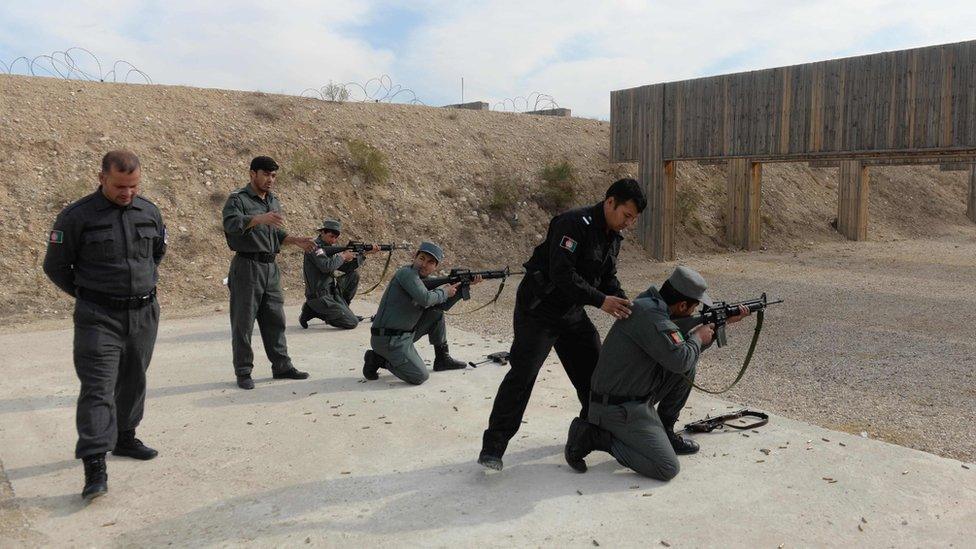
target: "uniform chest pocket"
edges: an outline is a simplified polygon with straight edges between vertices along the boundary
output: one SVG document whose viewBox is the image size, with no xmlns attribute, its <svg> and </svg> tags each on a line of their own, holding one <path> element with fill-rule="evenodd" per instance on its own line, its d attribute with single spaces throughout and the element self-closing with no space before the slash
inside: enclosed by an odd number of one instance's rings
<svg viewBox="0 0 976 549">
<path fill-rule="evenodd" d="M 136 234 L 135 251 L 136 257 L 143 258 L 150 257 L 155 243 L 155 239 L 159 236 L 158 230 L 154 224 L 138 224 L 136 227 Z"/>
<path fill-rule="evenodd" d="M 83 243 L 82 254 L 84 258 L 95 261 L 108 261 L 114 259 L 117 254 L 117 244 L 114 232 L 111 227 L 95 229 L 83 232 Z"/>
</svg>

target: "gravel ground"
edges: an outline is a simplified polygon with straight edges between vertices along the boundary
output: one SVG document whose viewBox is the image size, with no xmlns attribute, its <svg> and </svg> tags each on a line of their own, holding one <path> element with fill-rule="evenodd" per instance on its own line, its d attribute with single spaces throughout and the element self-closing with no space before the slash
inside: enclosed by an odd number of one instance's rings
<svg viewBox="0 0 976 549">
<path fill-rule="evenodd" d="M 743 405 L 768 410 L 822 426 L 867 436 L 969 462 L 976 459 L 976 431 L 971 422 L 976 415 L 976 341 L 972 340 L 976 321 L 976 227 L 961 227 L 956 233 L 929 240 L 824 244 L 805 251 L 781 253 L 758 252 L 688 257 L 680 262 L 700 270 L 710 283 L 714 298 L 735 301 L 757 297 L 764 291 L 787 302 L 769 310 L 753 362 L 747 375 L 726 397 Z M 730 328 L 730 346 L 711 350 L 703 356 L 698 382 L 707 388 L 721 388 L 735 377 L 751 336 L 751 320 Z M 511 336 L 511 313 L 516 282 L 512 281 L 497 306 L 467 315 L 452 316 L 451 323 L 498 337 L 500 350 L 506 349 Z M 656 263 L 642 259 L 633 243 L 627 242 L 622 255 L 620 277 L 630 296 L 665 279 L 676 263 Z M 587 310 L 604 335 L 612 322 L 601 311 Z M 498 286 L 485 282 L 471 303 L 483 303 Z"/>
</svg>

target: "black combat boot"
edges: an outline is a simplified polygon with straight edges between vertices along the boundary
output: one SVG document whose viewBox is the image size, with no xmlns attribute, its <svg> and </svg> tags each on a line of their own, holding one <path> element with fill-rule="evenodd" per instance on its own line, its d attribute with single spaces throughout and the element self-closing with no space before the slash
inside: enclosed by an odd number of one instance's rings
<svg viewBox="0 0 976 549">
<path fill-rule="evenodd" d="M 149 460 L 154 458 L 158 455 L 157 451 L 144 445 L 141 440 L 135 437 L 135 430 L 120 431 L 119 433 L 116 445 L 112 453 L 117 456 L 129 457 L 141 460 Z"/>
<path fill-rule="evenodd" d="M 501 457 L 494 455 L 483 450 L 479 456 L 478 463 L 491 470 L 499 471 L 503 469 L 503 462 Z"/>
<path fill-rule="evenodd" d="M 378 371 L 387 362 L 384 358 L 377 354 L 372 350 L 367 350 L 364 355 L 364 364 L 362 372 L 365 379 L 370 380 L 378 380 Z"/>
<path fill-rule="evenodd" d="M 303 372 L 296 369 L 297 368 L 292 367 L 292 368 L 283 372 L 273 373 L 273 379 L 290 379 L 301 380 L 306 379 L 310 376 L 307 372 Z"/>
<path fill-rule="evenodd" d="M 611 433 L 600 428 L 577 416 L 571 423 L 564 452 L 565 461 L 575 470 L 582 473 L 588 471 L 584 458 L 591 452 L 595 450 L 610 452 L 610 446 L 612 438 Z"/>
<path fill-rule="evenodd" d="M 433 370 L 438 372 L 442 371 L 463 369 L 467 367 L 467 363 L 453 359 L 449 354 L 449 349 L 447 344 L 444 344 L 435 346 L 435 359 L 433 365 Z"/>
<path fill-rule="evenodd" d="M 242 389 L 247 390 L 251 390 L 255 388 L 254 382 L 249 374 L 243 375 L 237 375 L 237 385 Z"/>
<path fill-rule="evenodd" d="M 89 501 L 102 495 L 107 492 L 107 475 L 105 458 L 105 454 L 101 453 L 84 457 L 83 460 L 85 476 L 85 484 L 81 495 L 85 500 Z"/>
<path fill-rule="evenodd" d="M 688 439 L 684 439 L 681 435 L 674 433 L 672 429 L 666 429 L 667 435 L 676 454 L 679 455 L 690 455 L 698 452 L 700 448 L 698 444 L 692 440 Z"/>
<path fill-rule="evenodd" d="M 314 314 L 310 307 L 306 304 L 303 305 L 298 321 L 300 325 L 303 329 L 308 329 L 308 321 L 315 318 Z"/>
</svg>

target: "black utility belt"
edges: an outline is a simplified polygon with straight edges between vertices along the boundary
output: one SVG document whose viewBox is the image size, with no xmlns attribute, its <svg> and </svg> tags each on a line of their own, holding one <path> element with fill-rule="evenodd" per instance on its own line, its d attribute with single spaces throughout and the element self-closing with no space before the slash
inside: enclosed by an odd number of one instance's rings
<svg viewBox="0 0 976 549">
<path fill-rule="evenodd" d="M 156 288 L 154 288 L 148 293 L 144 295 L 134 296 L 116 296 L 80 287 L 77 289 L 77 297 L 84 300 L 109 308 L 122 310 L 137 309 L 141 308 L 155 301 L 156 295 Z"/>
<path fill-rule="evenodd" d="M 371 335 L 384 337 L 387 336 L 399 336 L 405 334 L 412 333 L 412 330 L 394 329 L 384 328 L 370 327 Z"/>
<path fill-rule="evenodd" d="M 237 252 L 236 254 L 241 257 L 263 263 L 274 263 L 276 259 L 276 253 L 259 252 Z"/>
<path fill-rule="evenodd" d="M 590 402 L 599 403 L 606 405 L 618 405 L 630 402 L 638 402 L 647 401 L 649 397 L 633 396 L 609 395 L 602 395 L 591 391 L 590 396 Z"/>
</svg>

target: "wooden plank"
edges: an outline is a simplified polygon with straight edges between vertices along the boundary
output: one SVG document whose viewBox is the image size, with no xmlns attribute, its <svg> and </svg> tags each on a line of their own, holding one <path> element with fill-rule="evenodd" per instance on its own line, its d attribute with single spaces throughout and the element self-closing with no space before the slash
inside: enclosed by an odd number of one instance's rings
<svg viewBox="0 0 976 549">
<path fill-rule="evenodd" d="M 674 259 L 675 176 L 674 162 L 666 162 L 664 158 L 663 145 L 664 121 L 663 117 L 664 93 L 665 89 L 663 85 L 654 85 L 642 90 L 639 113 L 639 164 L 638 177 L 647 198 L 648 206 L 638 220 L 638 240 L 651 257 L 657 260 L 670 260 Z"/>
<path fill-rule="evenodd" d="M 838 215 L 837 230 L 851 241 L 867 240 L 868 202 L 869 182 L 867 167 L 858 161 L 842 161 L 840 164 L 838 182 Z"/>
<path fill-rule="evenodd" d="M 972 222 L 976 223 L 976 164 L 970 168 L 967 201 L 967 216 Z"/>
<path fill-rule="evenodd" d="M 760 216 L 762 164 L 739 158 L 730 160 L 728 164 L 727 189 L 727 222 L 726 231 L 727 241 L 733 246 L 747 250 L 753 250 L 758 249 L 761 243 L 761 220 Z"/>
</svg>

